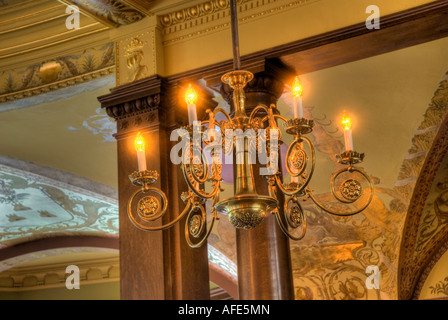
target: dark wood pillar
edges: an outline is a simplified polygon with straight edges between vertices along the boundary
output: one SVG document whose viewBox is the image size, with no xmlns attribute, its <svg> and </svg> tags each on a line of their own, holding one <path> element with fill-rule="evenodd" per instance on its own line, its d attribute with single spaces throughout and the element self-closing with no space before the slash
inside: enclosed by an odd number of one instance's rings
<svg viewBox="0 0 448 320">
<path fill-rule="evenodd" d="M 283 233 L 277 223 L 275 216 L 269 214 L 262 224 L 251 230 L 236 229 L 236 235 L 239 299 L 250 300 L 289 300 L 294 299 L 293 280 L 292 276 L 289 239 Z M 284 83 L 280 80 L 286 75 L 272 70 L 264 72 L 256 73 L 254 78 L 246 87 L 246 110 L 249 114 L 259 103 L 268 106 L 276 103 L 284 89 Z M 260 165 L 254 165 L 253 169 L 255 180 L 256 190 L 258 194 L 268 195 L 268 186 L 266 177 L 258 175 Z M 230 88 L 223 86 L 221 91 L 228 102 L 232 104 Z M 283 210 L 283 199 L 279 198 L 279 209 Z M 291 72 L 287 71 L 287 75 L 291 76 Z M 278 191 L 279 196 L 283 195 Z"/>
<path fill-rule="evenodd" d="M 171 131 L 177 126 L 175 114 L 183 110 L 177 104 L 177 93 L 174 88 L 170 89 L 163 79 L 155 76 L 132 83 L 113 88 L 110 94 L 98 98 L 108 114 L 117 121 L 117 134 L 119 206 L 119 234 L 121 299 L 210 299 L 208 259 L 206 243 L 202 248 L 193 249 L 189 247 L 184 238 L 184 221 L 169 229 L 162 231 L 143 231 L 135 227 L 130 220 L 127 213 L 127 201 L 138 188 L 131 183 L 128 175 L 138 170 L 137 159 L 134 142 L 137 132 L 141 132 L 145 140 L 147 165 L 148 170 L 157 170 L 160 176 L 158 181 L 154 186 L 164 191 L 169 201 L 168 211 L 160 222 L 154 222 L 154 226 L 164 224 L 176 217 L 185 206 L 180 199 L 180 192 L 187 191 L 179 168 L 170 161 L 170 149 L 173 143 L 170 139 Z"/>
</svg>

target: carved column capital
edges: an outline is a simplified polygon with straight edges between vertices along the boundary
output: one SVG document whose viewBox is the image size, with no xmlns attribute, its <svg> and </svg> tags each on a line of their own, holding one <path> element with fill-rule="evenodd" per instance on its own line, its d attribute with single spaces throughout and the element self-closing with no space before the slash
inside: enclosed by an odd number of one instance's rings
<svg viewBox="0 0 448 320">
<path fill-rule="evenodd" d="M 212 109 L 218 104 L 213 99 L 212 93 L 199 82 L 187 81 L 176 81 L 168 82 L 163 78 L 157 76 L 153 76 L 136 82 L 120 86 L 112 89 L 110 94 L 98 98 L 108 115 L 116 120 L 117 124 L 117 131 L 116 138 L 119 139 L 140 130 L 154 130 L 161 126 L 170 130 L 188 124 L 187 106 L 185 100 L 185 92 L 190 82 L 195 88 L 198 95 L 197 110 L 198 120 L 204 120 L 207 118 L 206 109 Z"/>
<path fill-rule="evenodd" d="M 147 113 L 157 109 L 160 105 L 161 96 L 160 93 L 152 95 L 126 102 L 111 106 L 105 108 L 108 115 L 116 120 L 121 120 L 135 116 L 143 113 Z"/>
</svg>

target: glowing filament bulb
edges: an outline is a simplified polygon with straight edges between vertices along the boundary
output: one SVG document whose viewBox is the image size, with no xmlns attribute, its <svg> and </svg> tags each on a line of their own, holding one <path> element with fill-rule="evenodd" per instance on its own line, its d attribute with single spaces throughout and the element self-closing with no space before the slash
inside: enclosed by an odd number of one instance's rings
<svg viewBox="0 0 448 320">
<path fill-rule="evenodd" d="M 351 119 L 345 111 L 344 112 L 341 120 L 341 124 L 343 128 L 344 133 L 345 149 L 347 151 L 354 150 L 353 146 L 352 129 L 351 131 L 352 126 L 352 122 Z"/>
<path fill-rule="evenodd" d="M 139 131 L 134 142 L 135 148 L 137 152 L 138 165 L 139 171 L 143 171 L 147 170 L 146 164 L 145 149 L 145 145 L 143 137 Z"/>
<path fill-rule="evenodd" d="M 292 85 L 292 92 L 293 96 L 297 98 L 297 97 L 301 97 L 303 92 L 302 85 L 298 76 L 296 76 Z"/>
<path fill-rule="evenodd" d="M 145 151 L 145 146 L 143 137 L 139 131 L 135 140 L 135 148 L 137 152 L 140 152 Z"/>
<path fill-rule="evenodd" d="M 341 122 L 342 126 L 345 131 L 351 130 L 352 123 L 351 118 L 347 115 L 348 114 L 344 111 Z"/>
<path fill-rule="evenodd" d="M 194 121 L 197 121 L 196 104 L 197 100 L 197 96 L 196 92 L 190 83 L 189 86 L 185 94 L 185 100 L 187 104 L 188 108 L 188 114 L 189 124 L 192 125 Z"/>
<path fill-rule="evenodd" d="M 294 118 L 303 118 L 302 94 L 303 92 L 302 85 L 298 76 L 296 76 L 292 85 L 293 103 Z"/>
<path fill-rule="evenodd" d="M 196 104 L 197 100 L 197 96 L 196 92 L 193 87 L 192 87 L 190 83 L 189 86 L 187 90 L 186 91 L 185 96 L 185 100 L 187 104 L 188 105 L 192 105 Z"/>
</svg>

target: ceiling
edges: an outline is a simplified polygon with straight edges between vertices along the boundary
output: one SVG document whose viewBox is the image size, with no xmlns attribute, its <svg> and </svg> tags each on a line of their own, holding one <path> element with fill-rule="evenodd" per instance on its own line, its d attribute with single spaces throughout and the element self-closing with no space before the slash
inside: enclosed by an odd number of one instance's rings
<svg viewBox="0 0 448 320">
<path fill-rule="evenodd" d="M 3 46 L 0 50 L 0 173 L 0 249 L 51 236 L 84 235 L 118 238 L 117 181 L 117 152 L 114 138 L 115 124 L 100 107 L 97 97 L 107 94 L 116 84 L 115 72 L 116 52 L 108 33 L 157 14 L 168 26 L 175 13 L 203 1 L 98 0 L 42 1 L 18 0 L 0 0 L 0 38 Z M 341 221 L 325 216 L 308 203 L 304 206 L 309 216 L 309 232 L 301 243 L 291 243 L 295 278 L 296 296 L 330 298 L 328 293 L 304 289 L 313 286 L 320 273 L 338 275 L 344 280 L 343 267 L 362 273 L 362 249 L 393 265 L 397 259 L 401 228 L 406 214 L 397 209 L 397 203 L 406 203 L 407 199 L 396 188 L 417 180 L 418 172 L 403 173 L 403 162 L 410 157 L 410 149 L 436 90 L 448 71 L 448 37 L 300 75 L 304 88 L 304 115 L 315 120 L 316 126 L 311 138 L 316 143 L 318 160 L 313 187 L 323 200 L 327 198 L 329 178 L 337 166 L 334 156 L 343 148 L 343 138 L 336 121 L 344 110 L 349 110 L 354 120 L 354 147 L 367 154 L 363 167 L 375 180 L 376 192 L 372 206 L 361 215 Z M 209 259 L 236 277 L 235 233 L 224 216 L 217 224 L 209 240 Z M 64 28 L 66 2 L 78 5 L 84 14 L 81 29 L 70 32 Z M 28 263 L 25 267 L 62 262 L 68 252 L 58 251 L 51 261 L 38 256 L 9 261 L 3 271 Z M 291 115 L 291 96 L 286 90 L 279 102 L 279 109 L 286 117 Z M 383 298 L 393 297 L 394 277 L 386 272 Z M 82 260 L 92 255 L 91 251 L 80 248 L 76 257 Z M 217 96 L 216 101 L 225 108 L 225 101 Z M 324 286 L 329 286 L 328 279 L 321 277 Z M 227 180 L 226 192 L 233 189 Z M 119 253 L 106 251 L 105 257 Z M 369 299 L 372 293 L 362 292 Z"/>
</svg>

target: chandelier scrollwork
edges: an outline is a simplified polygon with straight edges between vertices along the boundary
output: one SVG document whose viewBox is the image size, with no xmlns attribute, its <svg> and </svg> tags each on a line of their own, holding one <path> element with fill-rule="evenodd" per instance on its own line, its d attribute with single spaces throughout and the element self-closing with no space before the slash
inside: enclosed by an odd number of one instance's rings
<svg viewBox="0 0 448 320">
<path fill-rule="evenodd" d="M 189 191 L 182 193 L 181 198 L 187 206 L 171 222 L 155 226 L 150 224 L 159 219 L 167 212 L 168 200 L 162 190 L 151 186 L 160 178 L 155 170 L 146 170 L 146 166 L 143 162 L 141 136 L 136 144 L 140 169 L 129 176 L 132 182 L 142 188 L 132 194 L 128 202 L 128 214 L 134 225 L 143 230 L 152 231 L 163 230 L 171 227 L 185 217 L 185 239 L 191 247 L 198 247 L 204 244 L 210 234 L 219 213 L 227 215 L 234 228 L 251 229 L 261 224 L 268 215 L 273 214 L 283 232 L 292 240 L 300 240 L 305 236 L 307 225 L 305 212 L 302 206 L 302 202 L 310 200 L 327 213 L 339 216 L 347 216 L 356 214 L 364 210 L 372 202 L 374 191 L 373 184 L 369 176 L 362 170 L 355 166 L 364 160 L 364 154 L 353 150 L 350 119 L 345 115 L 343 121 L 346 151 L 336 156 L 338 163 L 344 166 L 333 174 L 330 180 L 330 193 L 337 204 L 320 201 L 309 186 L 316 168 L 316 148 L 308 135 L 313 132 L 314 124 L 313 120 L 304 118 L 301 100 L 302 88 L 297 77 L 292 87 L 294 96 L 294 118 L 288 119 L 280 115 L 275 105 L 257 105 L 248 116 L 246 110 L 245 86 L 255 76 L 249 71 L 239 70 L 239 58 L 237 49 L 234 64 L 235 70 L 222 76 L 222 81 L 233 89 L 234 113 L 231 115 L 223 109 L 207 110 L 208 120 L 196 121 L 196 97 L 194 89 L 190 86 L 186 94 L 186 99 L 190 124 L 179 129 L 182 140 L 186 142 L 183 148 L 181 166 Z M 269 194 L 263 195 L 256 192 L 251 152 L 260 145 L 265 146 L 267 158 L 272 159 L 264 168 L 268 186 Z M 222 182 L 222 156 L 232 154 L 236 162 L 234 166 L 234 196 L 221 200 Z M 291 178 L 291 182 L 284 182 L 282 172 L 278 162 L 280 152 L 279 147 L 283 143 L 281 126 L 293 139 L 287 149 L 284 167 Z M 237 47 L 235 27 L 235 1 L 231 1 L 233 36 Z M 141 193 L 143 197 L 137 202 L 134 198 Z M 217 115 L 223 116 L 224 120 L 218 121 Z M 203 141 L 202 136 L 210 137 Z M 281 205 L 280 198 L 285 200 Z"/>
</svg>

